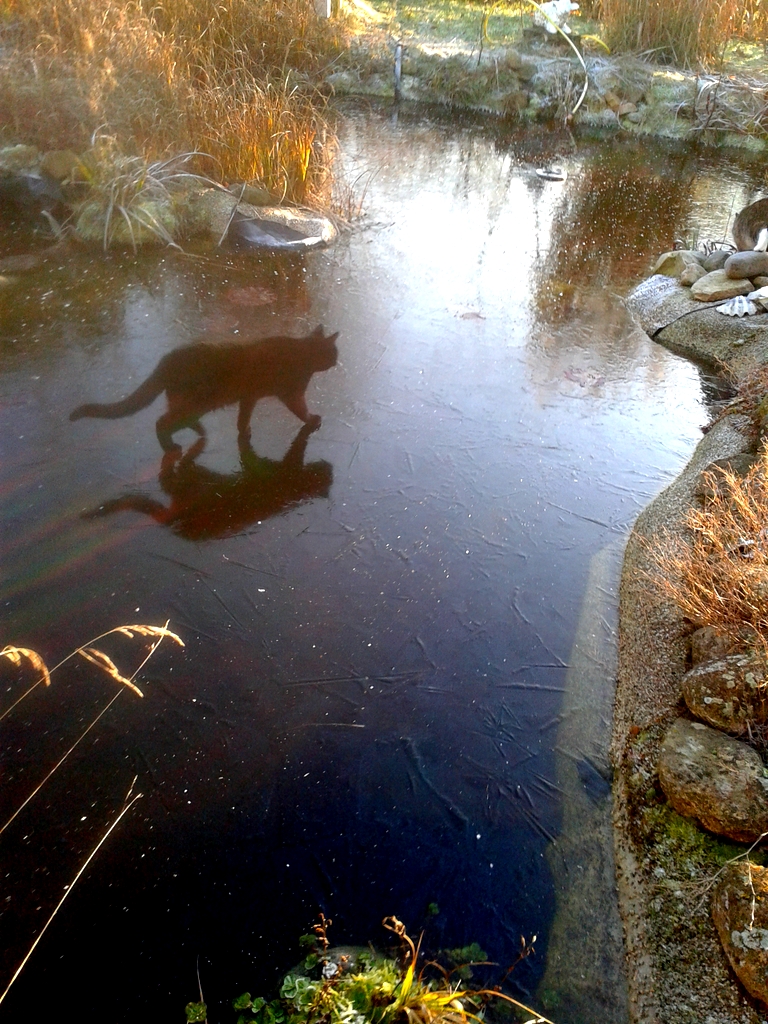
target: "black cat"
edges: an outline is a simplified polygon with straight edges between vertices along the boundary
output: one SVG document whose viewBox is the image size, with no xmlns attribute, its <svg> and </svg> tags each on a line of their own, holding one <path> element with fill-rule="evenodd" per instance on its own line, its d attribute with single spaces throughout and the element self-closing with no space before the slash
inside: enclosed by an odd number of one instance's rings
<svg viewBox="0 0 768 1024">
<path fill-rule="evenodd" d="M 177 450 L 172 438 L 174 432 L 187 427 L 206 437 L 199 417 L 210 411 L 239 402 L 237 422 L 239 440 L 243 442 L 251 439 L 250 420 L 256 402 L 262 397 L 275 396 L 310 428 L 320 426 L 321 417 L 308 413 L 305 392 L 313 373 L 333 368 L 339 358 L 336 343 L 338 332 L 325 337 L 322 324 L 305 337 L 276 336 L 248 343 L 218 346 L 199 343 L 179 348 L 164 356 L 150 376 L 131 394 L 121 401 L 104 404 L 92 403 L 79 406 L 70 415 L 70 420 L 91 417 L 112 419 L 128 416 L 148 406 L 161 392 L 166 391 L 168 409 L 156 422 L 158 440 L 165 451 Z"/>
</svg>

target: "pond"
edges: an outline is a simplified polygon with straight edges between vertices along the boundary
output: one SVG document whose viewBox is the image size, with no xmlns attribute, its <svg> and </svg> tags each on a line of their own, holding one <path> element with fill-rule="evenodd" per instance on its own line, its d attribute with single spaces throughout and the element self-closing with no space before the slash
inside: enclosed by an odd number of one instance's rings
<svg viewBox="0 0 768 1024">
<path fill-rule="evenodd" d="M 185 1002 L 198 998 L 197 971 L 214 1020 L 234 1020 L 225 1004 L 244 989 L 265 992 L 300 956 L 297 940 L 324 911 L 337 943 L 386 943 L 380 920 L 395 913 L 431 952 L 477 941 L 504 974 L 525 937 L 537 936 L 535 955 L 516 966 L 507 990 L 571 1020 L 624 1020 L 615 905 L 611 903 L 609 838 L 601 846 L 605 864 L 564 913 L 571 876 L 591 873 L 573 808 L 609 821 L 608 737 L 616 582 L 622 544 L 638 511 L 681 470 L 696 443 L 717 383 L 652 342 L 629 321 L 620 298 L 674 238 L 722 237 L 731 211 L 753 198 L 760 170 L 719 156 L 617 137 L 606 141 L 428 113 L 350 105 L 340 113 L 341 166 L 364 211 L 332 248 L 300 256 L 200 250 L 113 255 L 55 250 L 37 270 L 5 280 L 0 291 L 4 641 L 35 649 L 50 663 L 118 624 L 169 622 L 187 646 L 164 643 L 136 677 L 145 698 L 124 691 L 3 835 L 3 987 L 133 787 L 143 794 L 100 849 L 47 931 L 5 1003 L 11 1020 L 34 1008 L 72 1005 L 84 1019 L 180 1019 Z M 154 429 L 161 402 L 124 418 L 68 420 L 76 405 L 119 400 L 147 377 L 163 354 L 200 337 L 213 343 L 311 331 L 339 332 L 337 365 L 312 377 L 306 400 L 323 424 L 312 432 L 273 397 L 259 402 L 252 417 L 253 449 L 239 453 L 233 406 L 206 415 L 207 444 L 180 432 L 184 458 L 163 457 Z M 116 684 L 82 661 L 69 663 L 2 720 L 3 823 L 112 698 Z M 613 992 L 572 968 L 609 917 Z M 127 675 L 140 664 L 144 648 L 122 636 L 103 645 Z M 30 680 L 3 666 L 4 710 Z M 542 181 L 534 168 L 558 163 L 569 171 L 565 182 Z M 32 245 L 13 234 L 7 249 Z"/>
</svg>

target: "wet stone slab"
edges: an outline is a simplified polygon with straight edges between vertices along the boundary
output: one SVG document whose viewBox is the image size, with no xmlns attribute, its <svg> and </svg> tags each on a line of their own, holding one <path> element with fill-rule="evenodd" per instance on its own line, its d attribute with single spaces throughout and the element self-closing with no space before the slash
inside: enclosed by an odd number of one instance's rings
<svg viewBox="0 0 768 1024">
<path fill-rule="evenodd" d="M 631 291 L 626 300 L 627 308 L 645 332 L 651 337 L 671 350 L 690 358 L 712 364 L 727 362 L 738 367 L 756 361 L 768 361 L 768 315 L 762 314 L 742 319 L 724 316 L 716 311 L 717 302 L 705 304 L 692 298 L 690 289 L 683 287 L 673 278 L 656 274 L 643 281 Z"/>
</svg>

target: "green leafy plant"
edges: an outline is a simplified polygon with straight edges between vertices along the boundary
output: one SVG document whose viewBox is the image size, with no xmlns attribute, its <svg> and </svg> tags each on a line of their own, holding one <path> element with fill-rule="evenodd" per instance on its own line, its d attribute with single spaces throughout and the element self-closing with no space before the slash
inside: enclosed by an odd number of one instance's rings
<svg viewBox="0 0 768 1024">
<path fill-rule="evenodd" d="M 333 952 L 328 941 L 327 930 L 332 922 L 321 915 L 320 923 L 314 926 L 315 936 L 302 936 L 301 944 L 306 949 L 312 940 L 313 949 L 301 965 L 284 976 L 277 998 L 269 1001 L 246 992 L 233 1001 L 233 1008 L 239 1012 L 237 1024 L 405 1024 L 467 1024 L 480 1019 L 487 1004 L 497 999 L 528 1016 L 527 1024 L 553 1024 L 548 1019 L 502 992 L 501 988 L 472 990 L 460 986 L 459 981 L 470 976 L 470 966 L 488 962 L 485 953 L 476 943 L 444 953 L 449 969 L 434 961 L 427 961 L 417 970 L 420 952 L 397 917 L 387 917 L 381 924 L 398 938 L 400 954 L 397 960 L 369 950 Z M 522 939 L 520 953 L 502 980 L 502 985 L 517 962 L 533 952 L 533 944 Z"/>
</svg>

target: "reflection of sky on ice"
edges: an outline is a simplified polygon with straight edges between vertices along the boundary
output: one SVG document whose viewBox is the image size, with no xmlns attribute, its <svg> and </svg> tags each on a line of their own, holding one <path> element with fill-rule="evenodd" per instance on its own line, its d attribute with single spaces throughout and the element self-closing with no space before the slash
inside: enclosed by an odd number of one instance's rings
<svg viewBox="0 0 768 1024">
<path fill-rule="evenodd" d="M 591 557 L 627 532 L 637 512 L 683 465 L 705 419 L 698 370 L 654 344 L 628 322 L 619 296 L 661 250 L 699 224 L 712 225 L 751 185 L 749 172 L 621 139 L 605 147 L 546 132 L 507 135 L 503 129 L 355 114 L 340 129 L 347 178 L 372 170 L 362 218 L 328 251 L 282 258 L 227 251 L 102 259 L 80 254 L 29 279 L 2 308 L 7 339 L 0 355 L 0 408 L 6 449 L 1 475 L 7 636 L 52 657 L 121 622 L 170 620 L 188 643 L 184 651 L 161 651 L 145 672 L 145 701 L 126 701 L 40 806 L 35 845 L 13 853 L 8 963 L 38 923 L 23 893 L 41 863 L 58 865 L 34 905 L 47 906 L 137 773 L 147 795 L 69 906 L 66 944 L 54 928 L 17 987 L 18 1007 L 69 987 L 87 1001 L 88 970 L 100 971 L 125 997 L 115 1021 L 147 1009 L 175 1013 L 194 992 L 194 958 L 204 957 L 214 1002 L 266 984 L 320 907 L 337 921 L 336 941 L 378 941 L 381 916 L 395 912 L 416 933 L 430 901 L 441 906 L 424 939 L 430 949 L 477 940 L 500 962 L 512 959 L 521 935 L 537 932 L 542 955 L 553 908 L 544 852 L 560 825 L 559 795 L 551 785 L 562 686 Z M 304 463 L 322 465 L 323 485 L 304 492 L 281 463 L 300 425 L 274 398 L 259 403 L 252 421 L 256 460 L 244 465 L 236 450 L 233 408 L 205 415 L 209 445 L 181 477 L 162 472 L 154 425 L 161 403 L 126 419 L 67 421 L 75 404 L 120 398 L 147 376 L 162 354 L 201 335 L 213 343 L 308 329 L 320 323 L 339 334 L 339 366 L 312 379 L 307 401 L 324 423 L 308 440 Z M 0 798 L 10 807 L 36 775 L 28 745 L 46 765 L 104 699 L 103 686 L 81 670 L 30 703 L 7 745 L 10 783 Z M 161 526 L 137 508 L 85 520 L 79 514 L 130 493 L 164 505 L 198 501 L 217 525 L 206 535 Z M 544 955 L 515 972 L 522 992 L 536 985 Z M 534 168 L 556 162 L 568 167 L 566 183 L 543 182 Z M 274 481 L 275 501 L 261 502 L 265 473 Z M 125 994 L 125 972 L 144 980 Z"/>
</svg>

